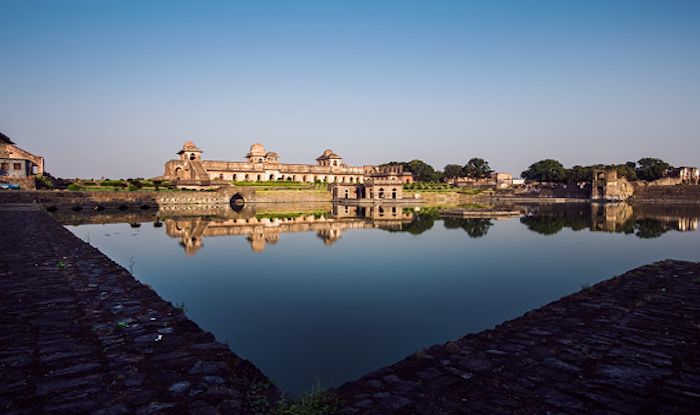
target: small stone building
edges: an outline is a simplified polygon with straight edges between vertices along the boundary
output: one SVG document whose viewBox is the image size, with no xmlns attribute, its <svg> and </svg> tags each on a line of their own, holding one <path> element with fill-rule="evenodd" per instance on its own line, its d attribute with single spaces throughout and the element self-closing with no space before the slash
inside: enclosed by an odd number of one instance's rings
<svg viewBox="0 0 700 415">
<path fill-rule="evenodd" d="M 407 179 L 407 173 L 403 172 L 402 166 L 380 166 L 368 171 L 363 183 L 355 184 L 335 184 L 332 189 L 334 200 L 354 200 L 377 201 L 399 201 L 403 199 L 403 184 L 413 182 Z"/>
<path fill-rule="evenodd" d="M 591 200 L 596 201 L 623 201 L 634 195 L 634 190 L 633 186 L 626 178 L 618 176 L 618 172 L 614 169 L 594 169 L 593 172 L 591 191 Z"/>
<path fill-rule="evenodd" d="M 0 132 L 0 181 L 19 184 L 24 188 L 34 188 L 34 177 L 44 173 L 44 159 L 18 147 L 15 144 L 9 137 Z"/>
</svg>

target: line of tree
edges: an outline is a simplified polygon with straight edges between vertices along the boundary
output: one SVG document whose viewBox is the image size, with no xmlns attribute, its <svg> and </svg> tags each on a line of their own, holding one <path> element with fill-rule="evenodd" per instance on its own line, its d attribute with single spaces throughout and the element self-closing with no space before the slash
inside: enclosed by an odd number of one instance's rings
<svg viewBox="0 0 700 415">
<path fill-rule="evenodd" d="M 608 165 L 600 164 L 585 166 L 576 165 L 571 168 L 565 168 L 561 162 L 551 159 L 547 159 L 539 161 L 529 166 L 529 168 L 521 173 L 521 177 L 527 180 L 543 182 L 565 183 L 566 182 L 586 182 L 591 181 L 593 169 L 607 169 L 612 168 L 617 170 L 618 176 L 623 177 L 630 181 L 641 180 L 652 181 L 663 177 L 670 172 L 673 168 L 669 163 L 657 158 L 643 158 L 636 162 L 629 162 L 622 164 L 612 164 Z"/>
<path fill-rule="evenodd" d="M 472 158 L 463 166 L 455 164 L 449 164 L 445 166 L 443 171 L 437 170 L 426 162 L 417 159 L 406 162 L 400 162 L 394 161 L 383 164 L 380 166 L 402 166 L 404 171 L 412 173 L 414 180 L 425 182 L 440 182 L 445 178 L 464 177 L 468 177 L 477 179 L 482 178 L 488 178 L 493 172 L 488 162 L 481 158 Z"/>
</svg>

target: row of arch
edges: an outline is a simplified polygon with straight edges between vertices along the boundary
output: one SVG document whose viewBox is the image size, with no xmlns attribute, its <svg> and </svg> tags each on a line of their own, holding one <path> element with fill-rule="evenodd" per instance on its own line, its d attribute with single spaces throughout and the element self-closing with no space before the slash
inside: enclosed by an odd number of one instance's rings
<svg viewBox="0 0 700 415">
<path fill-rule="evenodd" d="M 362 183 L 362 179 L 361 176 L 338 176 L 316 175 L 311 174 L 307 175 L 297 174 L 290 175 L 284 174 L 279 175 L 266 173 L 239 173 L 229 174 L 219 173 L 218 176 L 213 177 L 213 179 L 239 181 L 282 181 L 305 182 L 311 183 L 315 182 L 336 183 Z"/>
</svg>

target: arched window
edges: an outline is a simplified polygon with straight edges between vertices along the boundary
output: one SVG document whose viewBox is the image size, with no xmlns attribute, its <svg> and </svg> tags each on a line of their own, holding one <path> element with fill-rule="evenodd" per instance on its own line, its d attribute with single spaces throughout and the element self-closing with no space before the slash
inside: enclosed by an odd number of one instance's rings
<svg viewBox="0 0 700 415">
<path fill-rule="evenodd" d="M 250 176 L 249 174 L 245 174 L 245 178 L 244 179 L 245 181 L 249 181 L 250 180 Z"/>
<path fill-rule="evenodd" d="M 349 197 L 349 190 L 347 189 L 345 189 L 345 199 L 348 199 Z"/>
<path fill-rule="evenodd" d="M 257 176 L 257 181 L 261 181 L 262 177 L 259 173 Z"/>
<path fill-rule="evenodd" d="M 397 190 L 398 189 L 394 188 L 392 190 L 392 199 L 397 199 Z"/>
<path fill-rule="evenodd" d="M 384 197 L 384 190 L 383 188 L 379 188 L 379 192 L 378 194 L 380 199 L 383 199 Z"/>
<path fill-rule="evenodd" d="M 195 160 L 196 159 L 196 155 L 194 153 L 190 153 L 189 159 L 191 160 Z"/>
<path fill-rule="evenodd" d="M 274 180 L 274 175 L 272 174 L 269 175 L 269 180 L 272 181 Z"/>
</svg>

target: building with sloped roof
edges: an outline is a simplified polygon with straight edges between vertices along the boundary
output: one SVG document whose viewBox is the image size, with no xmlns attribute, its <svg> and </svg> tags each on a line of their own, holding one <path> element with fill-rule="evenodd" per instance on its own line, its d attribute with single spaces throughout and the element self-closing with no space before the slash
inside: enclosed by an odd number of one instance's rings
<svg viewBox="0 0 700 415">
<path fill-rule="evenodd" d="M 7 135 L 0 133 L 0 180 L 6 182 L 11 182 L 23 179 L 29 179 L 37 175 L 42 175 L 44 172 L 44 159 L 18 147 Z"/>
</svg>

